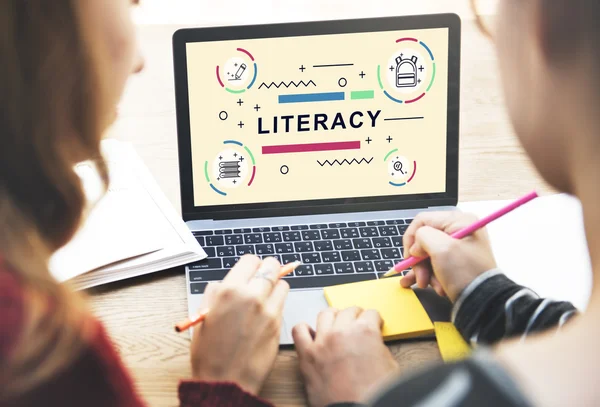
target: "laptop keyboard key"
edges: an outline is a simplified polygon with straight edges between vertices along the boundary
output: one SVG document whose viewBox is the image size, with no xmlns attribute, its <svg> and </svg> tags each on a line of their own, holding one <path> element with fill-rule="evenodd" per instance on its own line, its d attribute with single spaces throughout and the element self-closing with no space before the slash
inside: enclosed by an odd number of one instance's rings
<svg viewBox="0 0 600 407">
<path fill-rule="evenodd" d="M 278 231 L 276 232 L 289 231 L 290 229 L 290 227 L 288 226 L 276 226 L 271 228 L 271 229 L 273 232 Z"/>
<path fill-rule="evenodd" d="M 255 254 L 255 250 L 253 245 L 238 245 L 240 246 L 236 246 L 236 252 L 237 256 L 242 256 L 246 254 Z"/>
<path fill-rule="evenodd" d="M 250 234 L 245 234 L 244 236 L 244 240 L 246 244 L 250 244 L 263 243 L 262 236 L 261 234 L 257 233 L 254 233 Z"/>
<path fill-rule="evenodd" d="M 250 233 L 251 231 L 251 229 L 249 228 L 240 228 L 238 229 L 234 229 L 233 232 L 237 234 Z"/>
<path fill-rule="evenodd" d="M 364 228 L 360 228 L 360 236 L 364 238 L 367 237 L 375 237 L 379 236 L 378 231 L 376 227 L 362 227 Z"/>
<path fill-rule="evenodd" d="M 207 236 L 206 239 L 206 245 L 209 246 L 221 246 L 225 244 L 224 241 L 224 237 L 222 236 Z"/>
<path fill-rule="evenodd" d="M 321 255 L 323 262 L 328 263 L 340 262 L 341 260 L 340 254 L 336 251 L 330 251 L 328 252 L 322 252 Z"/>
<path fill-rule="evenodd" d="M 303 240 L 320 240 L 321 238 L 321 236 L 318 230 L 310 230 L 306 231 L 303 231 L 302 234 Z"/>
<path fill-rule="evenodd" d="M 404 220 L 406 224 L 410 225 L 412 223 L 413 219 L 406 219 Z"/>
<path fill-rule="evenodd" d="M 363 260 L 377 260 L 381 259 L 378 249 L 368 249 L 366 250 L 361 250 L 361 255 Z"/>
<path fill-rule="evenodd" d="M 362 238 L 360 239 L 353 239 L 353 244 L 355 249 L 364 249 L 373 248 L 372 243 L 370 239 L 366 238 Z"/>
<path fill-rule="evenodd" d="M 328 225 L 324 224 L 314 224 L 309 226 L 310 229 L 327 229 Z"/>
<path fill-rule="evenodd" d="M 393 248 L 389 249 L 381 249 L 381 254 L 383 259 L 397 259 L 401 258 L 401 254 L 397 248 Z"/>
<path fill-rule="evenodd" d="M 243 244 L 243 236 L 238 234 L 239 235 L 226 235 L 225 238 L 225 244 L 228 245 L 236 245 Z"/>
<path fill-rule="evenodd" d="M 208 283 L 192 283 L 191 285 L 190 283 L 190 288 L 191 294 L 203 294 Z"/>
<path fill-rule="evenodd" d="M 410 226 L 408 225 L 399 225 L 397 226 L 399 231 L 400 235 L 404 235 L 404 234 L 408 228 Z"/>
<path fill-rule="evenodd" d="M 355 268 L 357 273 L 359 273 L 374 272 L 375 270 L 371 261 L 365 261 L 361 262 L 357 262 L 353 264 Z"/>
<path fill-rule="evenodd" d="M 352 243 L 352 241 L 348 239 L 343 239 L 345 240 L 336 240 L 333 242 L 335 250 L 346 250 L 351 249 L 353 248 Z"/>
<path fill-rule="evenodd" d="M 329 226 L 329 228 L 334 229 L 344 228 L 348 226 L 347 225 L 346 223 L 341 223 L 341 222 L 339 223 L 331 223 L 327 226 Z"/>
<path fill-rule="evenodd" d="M 313 243 L 316 251 L 328 251 L 333 250 L 333 245 L 331 241 L 318 241 Z"/>
<path fill-rule="evenodd" d="M 346 239 L 351 238 L 356 238 L 360 237 L 359 233 L 357 228 L 343 228 L 345 229 L 340 229 L 340 233 L 342 238 Z"/>
<path fill-rule="evenodd" d="M 319 253 L 315 253 L 314 252 L 310 253 L 305 253 L 301 255 L 302 261 L 305 264 L 310 264 L 321 263 L 321 257 Z"/>
<path fill-rule="evenodd" d="M 194 231 L 192 232 L 194 236 L 203 236 L 212 235 L 214 234 L 213 231 L 209 230 L 205 231 Z"/>
<path fill-rule="evenodd" d="M 230 269 L 231 268 L 239 261 L 240 257 L 226 257 L 222 259 L 223 261 L 223 267 L 226 268 Z"/>
<path fill-rule="evenodd" d="M 391 238 L 393 246 L 398 247 L 402 247 L 403 245 L 403 238 L 401 237 L 396 236 Z"/>
<path fill-rule="evenodd" d="M 348 222 L 348 227 L 362 227 L 366 226 L 366 223 L 364 222 Z"/>
<path fill-rule="evenodd" d="M 259 233 L 270 232 L 271 230 L 271 228 L 269 227 L 257 227 L 252 229 L 252 232 Z"/>
<path fill-rule="evenodd" d="M 189 273 L 190 282 L 198 282 L 215 281 L 219 281 L 223 280 L 229 271 L 229 270 L 222 270 L 191 271 Z"/>
<path fill-rule="evenodd" d="M 210 259 L 206 259 L 189 264 L 189 269 L 192 270 L 200 270 L 215 269 L 219 269 L 223 267 L 222 264 L 221 259 L 217 258 L 208 258 Z"/>
<path fill-rule="evenodd" d="M 293 254 L 283 254 L 282 256 L 283 264 L 286 264 L 291 263 L 297 261 L 301 261 L 301 258 L 299 254 L 295 253 Z"/>
<path fill-rule="evenodd" d="M 381 236 L 393 236 L 398 235 L 398 231 L 396 226 L 381 226 L 378 228 Z"/>
<path fill-rule="evenodd" d="M 315 274 L 318 275 L 330 275 L 334 274 L 333 264 L 317 264 L 315 265 L 314 266 Z"/>
<path fill-rule="evenodd" d="M 312 242 L 295 242 L 294 245 L 295 251 L 299 253 L 310 252 L 314 251 Z"/>
<path fill-rule="evenodd" d="M 323 239 L 339 239 L 340 237 L 340 235 L 339 230 L 335 229 L 325 229 L 327 230 L 322 230 L 321 233 Z"/>
<path fill-rule="evenodd" d="M 226 229 L 224 230 L 215 230 L 214 233 L 216 235 L 222 235 L 234 233 L 233 232 L 231 229 Z"/>
<path fill-rule="evenodd" d="M 214 247 L 203 247 L 204 250 L 208 257 L 209 258 L 216 257 L 216 248 Z"/>
<path fill-rule="evenodd" d="M 360 254 L 358 250 L 353 250 L 349 251 L 342 251 L 341 253 L 342 259 L 344 262 L 351 261 L 357 261 L 361 260 Z"/>
<path fill-rule="evenodd" d="M 294 248 L 292 243 L 283 243 L 279 244 L 275 244 L 275 248 L 277 253 L 281 254 L 288 253 L 292 253 L 294 252 Z"/>
<path fill-rule="evenodd" d="M 263 236 L 265 244 L 266 243 L 275 243 L 280 242 L 282 241 L 282 237 L 280 232 L 274 232 L 270 233 L 265 233 Z"/>
<path fill-rule="evenodd" d="M 314 272 L 313 267 L 312 265 L 301 265 L 296 268 L 295 273 L 296 276 L 314 276 Z"/>
<path fill-rule="evenodd" d="M 334 269 L 336 274 L 347 274 L 354 273 L 354 268 L 352 263 L 347 262 L 344 262 L 340 263 L 335 263 L 334 265 Z"/>
<path fill-rule="evenodd" d="M 367 226 L 381 226 L 385 225 L 385 222 L 383 221 L 368 221 L 367 224 Z"/>
<path fill-rule="evenodd" d="M 404 224 L 404 221 L 400 219 L 398 220 L 387 220 L 386 223 L 388 225 L 400 225 Z"/>
<path fill-rule="evenodd" d="M 216 248 L 218 258 L 219 257 L 234 256 L 235 254 L 235 250 L 234 246 L 221 246 Z"/>
<path fill-rule="evenodd" d="M 296 226 L 291 226 L 291 230 L 293 231 L 302 230 L 307 230 L 310 228 L 306 225 L 294 225 Z"/>
<path fill-rule="evenodd" d="M 205 238 L 202 236 L 195 236 L 195 237 L 197 241 L 200 245 L 201 246 L 205 246 Z"/>
<path fill-rule="evenodd" d="M 260 244 L 255 246 L 256 254 L 259 255 L 271 255 L 275 253 L 274 246 L 271 244 Z"/>
<path fill-rule="evenodd" d="M 390 270 L 394 265 L 394 262 L 391 260 L 380 260 L 374 262 L 376 271 L 381 272 L 386 272 Z"/>
<path fill-rule="evenodd" d="M 392 247 L 392 243 L 389 237 L 383 237 L 381 238 L 373 238 L 373 246 L 376 248 L 387 248 Z"/>
<path fill-rule="evenodd" d="M 284 242 L 295 241 L 301 241 L 302 239 L 299 231 L 293 231 L 291 232 L 283 232 L 283 240 Z"/>
</svg>

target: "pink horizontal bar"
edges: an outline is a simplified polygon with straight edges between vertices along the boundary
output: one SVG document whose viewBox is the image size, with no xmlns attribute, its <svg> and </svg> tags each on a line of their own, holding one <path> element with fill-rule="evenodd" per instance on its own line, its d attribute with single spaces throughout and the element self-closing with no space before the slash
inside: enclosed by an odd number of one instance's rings
<svg viewBox="0 0 600 407">
<path fill-rule="evenodd" d="M 396 43 L 401 43 L 399 42 L 408 41 L 417 42 L 419 41 L 415 38 L 405 37 L 407 38 L 401 38 L 397 40 L 396 39 Z"/>
<path fill-rule="evenodd" d="M 305 152 L 328 151 L 343 150 L 360 149 L 361 141 L 351 141 L 347 142 L 337 142 L 321 143 L 299 144 L 264 146 L 262 148 L 262 154 L 273 154 L 294 153 Z"/>
</svg>

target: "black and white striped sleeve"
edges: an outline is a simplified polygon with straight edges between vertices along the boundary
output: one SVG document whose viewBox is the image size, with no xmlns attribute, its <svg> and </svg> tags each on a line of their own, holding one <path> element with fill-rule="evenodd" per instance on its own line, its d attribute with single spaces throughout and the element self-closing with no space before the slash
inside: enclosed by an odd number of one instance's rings
<svg viewBox="0 0 600 407">
<path fill-rule="evenodd" d="M 551 329 L 559 329 L 572 317 L 577 313 L 576 308 L 570 303 L 541 298 L 531 290 L 517 284 L 504 275 L 500 270 L 495 269 L 482 274 L 469 285 L 461 294 L 455 303 L 452 314 L 452 320 L 464 338 L 472 344 L 492 344 L 505 338 L 520 336 L 523 340 L 530 333 Z"/>
</svg>

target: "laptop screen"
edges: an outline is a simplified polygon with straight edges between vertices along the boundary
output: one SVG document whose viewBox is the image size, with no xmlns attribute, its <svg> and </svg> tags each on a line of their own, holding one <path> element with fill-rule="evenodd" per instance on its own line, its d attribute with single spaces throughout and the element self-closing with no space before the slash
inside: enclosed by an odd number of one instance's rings
<svg viewBox="0 0 600 407">
<path fill-rule="evenodd" d="M 448 88 L 448 28 L 200 42 L 186 43 L 192 167 L 193 200 L 196 207 L 422 194 L 446 192 Z"/>
</svg>

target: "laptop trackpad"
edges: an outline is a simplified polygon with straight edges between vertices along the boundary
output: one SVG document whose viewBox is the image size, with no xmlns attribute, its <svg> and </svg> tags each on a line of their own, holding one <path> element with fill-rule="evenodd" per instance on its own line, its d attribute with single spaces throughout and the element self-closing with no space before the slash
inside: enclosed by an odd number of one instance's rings
<svg viewBox="0 0 600 407">
<path fill-rule="evenodd" d="M 320 311 L 328 307 L 328 305 L 321 288 L 317 290 L 306 290 L 290 291 L 285 304 L 283 325 L 280 340 L 280 344 L 293 344 L 293 339 L 291 333 L 294 326 L 300 323 L 306 323 L 315 329 L 317 316 Z"/>
</svg>

